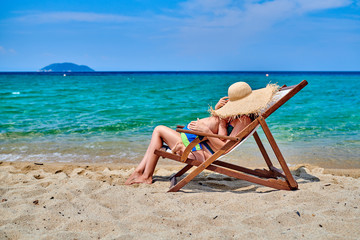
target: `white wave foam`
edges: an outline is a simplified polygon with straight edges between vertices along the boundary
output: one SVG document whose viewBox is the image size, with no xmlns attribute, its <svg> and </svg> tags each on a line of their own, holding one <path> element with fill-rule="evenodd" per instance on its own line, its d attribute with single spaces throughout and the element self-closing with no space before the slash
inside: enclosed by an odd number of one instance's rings
<svg viewBox="0 0 360 240">
<path fill-rule="evenodd" d="M 96 155 L 78 154 L 62 153 L 57 152 L 53 153 L 31 154 L 22 153 L 14 154 L 0 154 L 0 161 L 15 162 L 13 161 L 28 162 L 61 162 L 65 163 L 90 162 L 88 163 L 95 162 L 116 162 L 123 161 L 134 162 L 138 162 L 140 158 L 139 154 L 122 152 L 117 154 L 105 155 Z"/>
</svg>

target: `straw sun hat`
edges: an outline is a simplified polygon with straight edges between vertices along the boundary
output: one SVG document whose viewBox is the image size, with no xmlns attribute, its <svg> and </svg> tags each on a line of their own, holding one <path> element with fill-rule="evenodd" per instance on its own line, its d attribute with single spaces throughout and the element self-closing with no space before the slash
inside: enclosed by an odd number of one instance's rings
<svg viewBox="0 0 360 240">
<path fill-rule="evenodd" d="M 279 86 L 275 84 L 269 84 L 264 88 L 256 90 L 252 90 L 248 84 L 244 82 L 236 82 L 229 87 L 228 92 L 229 100 L 224 106 L 217 110 L 210 109 L 211 114 L 215 116 L 219 116 L 221 118 L 236 117 L 240 115 L 248 115 L 252 114 L 259 115 L 264 108 L 270 103 L 273 96 L 278 90 Z"/>
</svg>

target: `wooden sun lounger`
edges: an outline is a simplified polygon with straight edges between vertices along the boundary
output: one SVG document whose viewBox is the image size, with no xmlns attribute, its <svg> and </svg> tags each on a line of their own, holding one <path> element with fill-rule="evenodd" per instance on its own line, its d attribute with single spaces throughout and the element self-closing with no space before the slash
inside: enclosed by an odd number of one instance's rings
<svg viewBox="0 0 360 240">
<path fill-rule="evenodd" d="M 203 139 L 197 138 L 187 146 L 184 152 L 181 156 L 168 152 L 160 150 L 155 150 L 155 154 L 166 158 L 185 163 L 185 167 L 171 177 L 171 186 L 168 192 L 177 192 L 205 169 L 261 185 L 282 190 L 294 190 L 298 189 L 298 185 L 293 177 L 275 140 L 265 120 L 268 117 L 303 88 L 308 84 L 306 80 L 304 80 L 298 84 L 293 86 L 283 86 L 280 90 L 274 97 L 272 105 L 268 107 L 265 111 L 234 137 L 226 136 L 222 136 L 215 134 L 210 134 L 177 128 L 177 132 L 183 132 L 192 133 L 202 137 Z M 251 136 L 253 136 L 269 169 L 251 169 L 218 160 L 223 156 L 231 151 L 236 147 L 247 140 Z M 195 160 L 189 159 L 188 156 L 194 146 L 200 142 L 207 140 L 207 137 L 216 137 L 229 140 L 227 143 L 206 160 L 203 162 Z M 263 130 L 268 141 L 282 169 L 274 167 L 256 131 L 260 125 Z M 176 178 L 181 176 L 194 166 L 197 167 L 185 177 L 181 181 L 177 182 Z"/>
</svg>

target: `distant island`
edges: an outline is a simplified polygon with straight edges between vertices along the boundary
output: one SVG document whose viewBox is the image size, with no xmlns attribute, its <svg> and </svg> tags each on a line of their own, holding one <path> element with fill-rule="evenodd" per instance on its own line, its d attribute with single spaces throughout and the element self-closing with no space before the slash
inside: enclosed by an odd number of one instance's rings
<svg viewBox="0 0 360 240">
<path fill-rule="evenodd" d="M 96 71 L 87 66 L 83 65 L 79 65 L 72 63 L 53 63 L 39 70 L 41 72 L 92 72 Z"/>
</svg>

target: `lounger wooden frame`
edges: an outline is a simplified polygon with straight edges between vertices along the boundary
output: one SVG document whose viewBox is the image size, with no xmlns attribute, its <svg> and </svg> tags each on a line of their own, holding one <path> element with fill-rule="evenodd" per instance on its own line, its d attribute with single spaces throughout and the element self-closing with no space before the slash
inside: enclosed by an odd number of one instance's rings
<svg viewBox="0 0 360 240">
<path fill-rule="evenodd" d="M 177 155 L 160 150 L 155 150 L 155 154 L 167 158 L 184 163 L 187 165 L 170 178 L 171 182 L 171 186 L 168 192 L 177 192 L 205 169 L 261 185 L 281 190 L 294 190 L 298 189 L 298 185 L 293 177 L 277 144 L 265 120 L 268 117 L 297 93 L 307 85 L 307 81 L 304 80 L 298 84 L 290 87 L 284 86 L 279 91 L 289 91 L 277 101 L 262 114 L 253 121 L 239 133 L 234 137 L 230 137 L 185 130 L 178 128 L 177 132 L 189 132 L 203 137 L 202 139 L 196 138 L 185 150 L 182 156 Z M 247 137 L 252 135 L 253 136 L 269 169 L 251 169 L 218 160 L 218 158 L 227 153 Z M 189 153 L 194 146 L 200 142 L 207 140 L 207 137 L 212 137 L 227 138 L 229 141 L 204 162 L 193 160 L 188 158 Z M 268 141 L 282 169 L 274 167 L 266 150 L 256 131 L 259 126 L 261 126 Z M 181 181 L 177 182 L 176 178 L 181 176 L 195 166 L 196 168 L 185 177 Z"/>
</svg>

